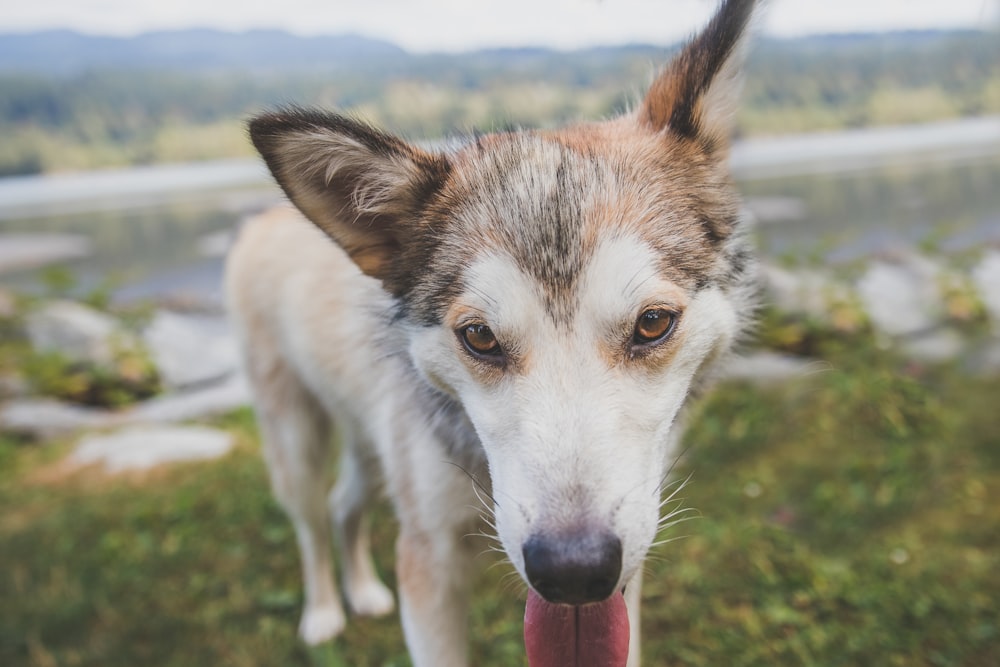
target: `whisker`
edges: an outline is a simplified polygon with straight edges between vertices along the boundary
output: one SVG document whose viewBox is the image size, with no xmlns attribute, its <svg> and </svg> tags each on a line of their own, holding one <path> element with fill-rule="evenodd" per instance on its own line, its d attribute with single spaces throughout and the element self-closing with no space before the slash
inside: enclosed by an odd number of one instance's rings
<svg viewBox="0 0 1000 667">
<path fill-rule="evenodd" d="M 487 567 L 485 571 L 488 572 L 499 566 L 509 565 L 511 563 L 505 558 L 501 559 L 497 559 Z M 503 553 L 503 552 L 494 548 L 489 548 L 484 550 L 481 555 L 487 555 L 492 552 L 497 553 Z"/>
<path fill-rule="evenodd" d="M 479 489 L 476 493 L 477 497 L 479 497 L 479 491 L 486 495 L 494 504 L 496 507 L 500 505 L 487 489 L 482 484 L 477 477 L 461 465 L 453 461 L 447 460 L 445 462 L 457 468 L 467 475 L 474 484 L 474 489 Z M 487 504 L 483 501 L 484 506 Z"/>
<path fill-rule="evenodd" d="M 651 552 L 646 555 L 645 561 L 647 564 L 652 563 L 660 564 L 668 562 L 666 558 L 662 555 L 655 553 Z M 654 543 L 649 547 L 652 549 L 660 544 L 658 543 Z M 646 572 L 646 568 L 644 568 L 644 573 Z"/>
<path fill-rule="evenodd" d="M 658 524 L 662 524 L 664 522 L 669 520 L 673 517 L 684 513 L 697 512 L 696 508 L 683 506 L 683 502 L 679 501 L 671 507 L 659 517 Z"/>
<path fill-rule="evenodd" d="M 470 538 L 485 538 L 489 542 L 499 542 L 495 535 L 479 530 L 479 531 L 467 533 L 462 536 L 463 539 Z"/>
<path fill-rule="evenodd" d="M 667 486 L 664 490 L 669 489 L 669 487 L 675 484 L 678 486 L 663 500 L 660 503 L 660 507 L 662 507 L 673 499 L 682 490 L 689 484 L 693 476 L 693 471 L 684 479 Z"/>
<path fill-rule="evenodd" d="M 682 508 L 679 508 L 665 515 L 658 520 L 658 525 L 662 525 L 678 516 L 694 514 L 693 516 L 688 516 L 684 518 L 700 518 L 701 516 L 700 512 L 695 508 L 691 507 L 686 507 Z"/>
<path fill-rule="evenodd" d="M 668 508 L 670 512 L 676 511 L 681 508 L 682 508 L 684 503 L 687 499 L 686 497 L 682 497 L 676 499 L 664 501 L 658 508 L 662 511 Z M 670 508 L 666 507 L 670 504 Z"/>
<path fill-rule="evenodd" d="M 687 516 L 671 521 L 658 525 L 657 533 L 661 533 L 676 525 L 700 518 L 699 516 Z"/>
<path fill-rule="evenodd" d="M 497 529 L 495 522 L 495 516 L 479 513 L 479 519 L 496 533 Z"/>
<path fill-rule="evenodd" d="M 658 485 L 658 488 L 663 488 L 663 485 L 666 480 L 673 472 L 675 468 L 683 457 L 688 453 L 692 445 L 688 444 L 675 456 L 672 462 L 662 476 Z M 690 479 L 691 475 L 687 477 Z"/>
<path fill-rule="evenodd" d="M 516 570 L 514 570 L 503 575 L 500 581 L 500 588 L 506 593 L 516 592 L 519 594 L 526 594 L 527 587 Z"/>
<path fill-rule="evenodd" d="M 690 535 L 680 535 L 670 538 L 669 538 L 655 542 L 651 545 L 651 549 L 657 547 L 679 540 L 686 539 Z"/>
</svg>

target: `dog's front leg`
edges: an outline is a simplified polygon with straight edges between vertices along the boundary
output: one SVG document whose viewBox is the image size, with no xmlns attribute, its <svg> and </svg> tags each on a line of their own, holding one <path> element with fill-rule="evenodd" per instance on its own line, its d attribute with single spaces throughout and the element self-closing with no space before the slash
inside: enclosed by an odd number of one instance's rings
<svg viewBox="0 0 1000 667">
<path fill-rule="evenodd" d="M 447 463 L 444 447 L 434 439 L 422 440 L 411 435 L 406 448 L 396 448 L 394 456 L 384 456 L 387 483 L 393 499 L 401 530 L 396 545 L 396 568 L 400 614 L 408 648 L 414 667 L 466 667 L 468 660 L 467 637 L 470 581 L 474 554 L 482 545 L 470 536 L 478 530 L 479 512 L 472 482 L 465 470 L 477 467 L 467 462 L 461 467 Z"/>
<path fill-rule="evenodd" d="M 403 528 L 397 542 L 397 568 L 402 623 L 414 667 L 465 667 L 467 663 L 467 621 L 469 602 L 469 579 L 470 555 L 458 534 L 445 535 L 440 532 L 429 532 Z"/>
<path fill-rule="evenodd" d="M 625 599 L 630 625 L 630 637 L 627 667 L 639 667 L 641 656 L 641 623 L 640 614 L 641 602 L 642 570 L 640 567 L 626 585 L 625 594 Z"/>
</svg>

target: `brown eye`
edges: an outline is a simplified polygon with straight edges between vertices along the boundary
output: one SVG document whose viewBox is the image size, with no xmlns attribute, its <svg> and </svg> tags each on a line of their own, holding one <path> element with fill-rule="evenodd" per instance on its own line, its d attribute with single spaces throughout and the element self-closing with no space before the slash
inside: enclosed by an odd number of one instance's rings
<svg viewBox="0 0 1000 667">
<path fill-rule="evenodd" d="M 496 338 L 490 328 L 483 324 L 470 324 L 460 331 L 460 336 L 467 349 L 475 356 L 482 358 L 497 358 L 502 356 L 502 350 Z"/>
<path fill-rule="evenodd" d="M 673 332 L 677 318 L 676 313 L 663 309 L 650 309 L 643 312 L 636 322 L 633 335 L 633 345 L 642 346 L 650 345 L 664 340 Z"/>
</svg>

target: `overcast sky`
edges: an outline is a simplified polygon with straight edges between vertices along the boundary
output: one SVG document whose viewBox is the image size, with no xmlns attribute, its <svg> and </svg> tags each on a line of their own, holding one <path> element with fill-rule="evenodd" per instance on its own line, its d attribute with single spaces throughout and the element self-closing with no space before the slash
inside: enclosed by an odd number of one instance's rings
<svg viewBox="0 0 1000 667">
<path fill-rule="evenodd" d="M 492 46 L 547 46 L 561 48 L 635 42 L 669 44 L 685 37 L 705 21 L 716 4 L 715 0 L 0 0 L 0 33 L 53 28 L 70 28 L 93 34 L 130 35 L 152 30 L 204 27 L 238 31 L 254 28 L 278 28 L 305 35 L 355 32 L 392 41 L 412 51 L 453 51 Z M 786 36 L 819 33 L 957 27 L 996 27 L 1000 21 L 1000 0 L 771 0 L 762 27 L 767 34 Z"/>
</svg>

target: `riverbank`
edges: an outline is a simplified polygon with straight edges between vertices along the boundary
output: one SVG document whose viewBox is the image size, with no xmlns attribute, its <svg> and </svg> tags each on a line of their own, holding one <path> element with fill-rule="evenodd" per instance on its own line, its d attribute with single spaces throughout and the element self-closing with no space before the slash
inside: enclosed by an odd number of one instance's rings
<svg viewBox="0 0 1000 667">
<path fill-rule="evenodd" d="M 1000 154 L 1000 115 L 927 124 L 766 138 L 737 141 L 732 149 L 731 164 L 734 175 L 739 181 L 809 173 L 833 173 L 878 167 L 898 162 L 931 161 L 961 162 Z M 259 160 L 240 159 L 143 167 L 0 179 L 0 221 L 19 218 L 149 206 L 179 198 L 197 198 L 225 190 L 246 196 L 279 197 L 270 177 Z"/>
<path fill-rule="evenodd" d="M 736 142 L 732 150 L 730 162 L 734 177 L 740 180 L 784 177 L 789 175 L 842 173 L 883 167 L 899 163 L 959 163 L 1000 154 L 1000 115 L 916 125 L 874 128 L 744 140 Z"/>
</svg>

